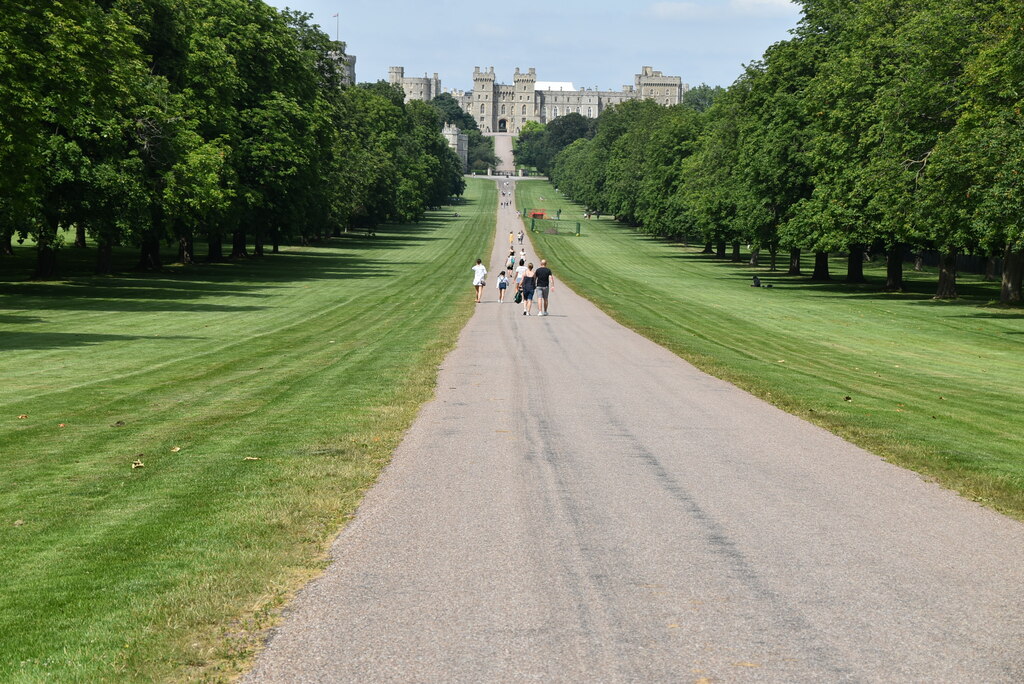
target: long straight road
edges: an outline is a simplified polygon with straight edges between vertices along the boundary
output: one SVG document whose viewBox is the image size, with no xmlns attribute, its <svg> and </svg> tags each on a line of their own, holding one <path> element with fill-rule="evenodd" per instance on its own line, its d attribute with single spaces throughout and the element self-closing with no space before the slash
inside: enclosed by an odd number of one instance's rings
<svg viewBox="0 0 1024 684">
<path fill-rule="evenodd" d="M 333 565 L 298 597 L 249 678 L 253 682 L 374 681 L 465 682 L 501 681 L 811 681 L 1024 682 L 1024 526 L 956 496 L 706 374 L 624 328 L 556 281 L 550 317 L 525 317 L 514 303 L 497 304 L 491 275 L 487 295 L 442 368 L 436 399 L 426 405 L 384 474 L 333 548 Z M 499 271 L 509 232 L 520 227 L 512 208 L 499 210 L 498 237 L 489 269 Z M 472 297 L 467 263 L 465 296 Z"/>
</svg>

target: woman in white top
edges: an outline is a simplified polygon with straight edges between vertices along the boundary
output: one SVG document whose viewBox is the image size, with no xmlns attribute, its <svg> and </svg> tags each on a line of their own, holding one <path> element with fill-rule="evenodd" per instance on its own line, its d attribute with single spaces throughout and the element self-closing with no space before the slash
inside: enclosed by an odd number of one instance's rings
<svg viewBox="0 0 1024 684">
<path fill-rule="evenodd" d="M 515 279 L 516 289 L 520 288 L 524 275 L 527 270 L 527 267 L 524 259 L 520 259 L 519 264 L 515 270 Z"/>
<path fill-rule="evenodd" d="M 476 291 L 476 303 L 480 303 L 483 290 L 486 284 L 485 279 L 487 272 L 486 268 L 482 264 L 482 259 L 476 259 L 476 265 L 472 267 L 474 274 L 473 285 Z"/>
</svg>

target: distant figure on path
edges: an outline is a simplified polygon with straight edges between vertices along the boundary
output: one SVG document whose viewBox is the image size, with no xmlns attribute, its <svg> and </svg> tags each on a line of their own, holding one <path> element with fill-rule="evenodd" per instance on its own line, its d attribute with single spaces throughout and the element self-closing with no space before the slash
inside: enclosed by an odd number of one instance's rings
<svg viewBox="0 0 1024 684">
<path fill-rule="evenodd" d="M 551 271 L 547 266 L 547 261 L 543 259 L 540 262 L 540 266 L 535 273 L 536 292 L 535 297 L 538 302 L 538 316 L 547 316 L 550 292 L 553 285 L 554 279 Z"/>
<path fill-rule="evenodd" d="M 484 287 L 486 286 L 485 278 L 487 274 L 487 269 L 483 266 L 481 258 L 476 260 L 476 265 L 471 268 L 474 273 L 473 285 L 476 291 L 476 303 L 480 303 Z"/>
<path fill-rule="evenodd" d="M 523 243 L 524 238 L 524 234 L 523 230 L 520 230 L 518 234 L 518 241 L 519 245 L 522 245 Z M 518 217 L 518 213 L 517 211 L 517 215 Z"/>
<path fill-rule="evenodd" d="M 514 234 L 511 230 L 509 233 L 509 237 L 508 237 L 510 248 L 513 247 L 514 238 Z"/>
<path fill-rule="evenodd" d="M 530 317 L 535 290 L 535 271 L 532 263 L 529 263 L 523 277 L 520 289 L 523 295 L 523 304 L 524 306 L 523 315 Z"/>
</svg>

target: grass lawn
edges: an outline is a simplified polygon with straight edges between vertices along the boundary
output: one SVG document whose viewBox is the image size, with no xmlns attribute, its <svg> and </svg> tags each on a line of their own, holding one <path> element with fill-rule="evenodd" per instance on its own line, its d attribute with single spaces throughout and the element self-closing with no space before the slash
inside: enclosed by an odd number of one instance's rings
<svg viewBox="0 0 1024 684">
<path fill-rule="evenodd" d="M 718 260 L 695 249 L 645 236 L 608 219 L 582 219 L 582 209 L 559 196 L 548 182 L 519 183 L 516 198 L 520 208 L 544 208 L 551 217 L 562 207 L 562 221 L 541 220 L 531 237 L 539 253 L 550 260 L 554 273 L 622 323 L 661 344 L 700 367 L 899 464 L 918 471 L 974 499 L 1024 520 L 1024 310 L 995 307 L 999 286 L 965 274 L 960 280 L 961 300 L 950 302 L 933 301 L 936 273 L 906 271 L 910 286 L 905 294 L 883 294 L 884 262 L 865 265 L 869 284 L 811 283 L 809 279 Z M 832 262 L 833 277 L 845 278 L 845 259 Z M 754 273 L 774 289 L 749 288 Z M 582 224 L 582 237 L 573 237 L 577 220 Z"/>
<path fill-rule="evenodd" d="M 433 392 L 437 367 L 473 310 L 469 268 L 476 257 L 489 254 L 495 229 L 496 189 L 493 181 L 471 180 L 457 219 L 449 208 L 413 225 L 380 227 L 375 237 L 351 236 L 240 263 L 171 267 L 159 275 L 83 276 L 46 284 L 14 280 L 31 267 L 29 249 L 0 266 L 0 363 L 0 681 L 137 681 L 227 678 L 242 668 L 285 599 L 324 566 L 328 544 L 380 471 L 421 405 Z M 466 276 L 466 297 L 438 296 L 436 273 Z M 94 254 L 65 247 L 59 256 L 65 273 L 87 268 Z M 130 265 L 135 255 L 124 252 L 118 258 Z"/>
</svg>

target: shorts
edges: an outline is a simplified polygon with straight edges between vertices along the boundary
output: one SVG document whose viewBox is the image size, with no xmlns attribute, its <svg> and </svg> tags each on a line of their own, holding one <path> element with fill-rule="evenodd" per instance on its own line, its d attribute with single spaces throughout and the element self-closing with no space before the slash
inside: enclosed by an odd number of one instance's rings
<svg viewBox="0 0 1024 684">
<path fill-rule="evenodd" d="M 523 297 L 525 301 L 532 301 L 534 297 L 535 290 L 531 289 L 529 290 L 523 289 Z"/>
<path fill-rule="evenodd" d="M 550 286 L 540 286 L 536 288 L 537 295 L 535 296 L 539 299 L 548 299 L 549 297 Z"/>
<path fill-rule="evenodd" d="M 507 289 L 507 283 L 502 283 L 498 285 L 498 289 L 503 290 Z"/>
</svg>

